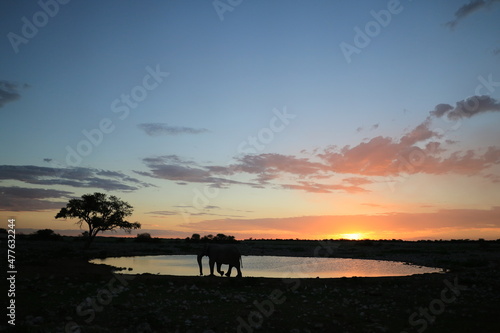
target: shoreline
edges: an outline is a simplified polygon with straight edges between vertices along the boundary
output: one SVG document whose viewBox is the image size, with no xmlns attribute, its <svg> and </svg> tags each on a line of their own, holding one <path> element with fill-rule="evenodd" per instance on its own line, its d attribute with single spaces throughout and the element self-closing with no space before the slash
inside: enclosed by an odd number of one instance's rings
<svg viewBox="0 0 500 333">
<path fill-rule="evenodd" d="M 194 254 L 201 244 L 190 244 L 180 240 L 167 240 L 147 244 L 109 239 L 99 239 L 86 254 L 81 251 L 82 243 L 70 238 L 58 242 L 18 240 L 18 278 L 16 288 L 17 328 L 29 332 L 45 330 L 51 332 L 64 332 L 64 326 L 74 322 L 85 332 L 235 332 L 239 326 L 241 332 L 403 332 L 415 332 L 421 327 L 415 322 L 426 319 L 419 311 L 442 303 L 441 296 L 445 289 L 450 303 L 444 303 L 438 315 L 432 314 L 434 321 L 428 325 L 426 332 L 500 331 L 500 323 L 495 320 L 500 306 L 500 242 L 494 242 L 374 242 L 369 243 L 342 241 L 326 242 L 322 249 L 318 250 L 319 242 L 302 241 L 258 241 L 238 245 L 243 255 L 273 255 L 330 257 L 383 260 L 395 260 L 431 267 L 439 262 L 448 272 L 385 277 L 317 278 L 287 278 L 180 276 L 144 274 L 122 274 L 108 265 L 87 263 L 87 259 L 111 256 L 126 256 L 164 254 Z M 452 298 L 449 285 L 459 294 Z"/>
</svg>

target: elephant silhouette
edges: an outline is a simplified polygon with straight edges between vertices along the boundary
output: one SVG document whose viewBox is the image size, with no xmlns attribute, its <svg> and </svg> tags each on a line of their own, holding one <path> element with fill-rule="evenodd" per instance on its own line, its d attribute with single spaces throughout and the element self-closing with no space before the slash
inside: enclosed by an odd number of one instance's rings
<svg viewBox="0 0 500 333">
<path fill-rule="evenodd" d="M 214 276 L 214 265 L 217 264 L 217 272 L 222 276 L 224 275 L 224 271 L 221 270 L 221 264 L 228 264 L 229 268 L 226 274 L 227 277 L 230 277 L 233 266 L 236 268 L 238 272 L 237 277 L 242 277 L 240 266 L 242 267 L 241 255 L 239 250 L 235 245 L 221 244 L 207 244 L 197 256 L 198 266 L 199 264 L 200 275 L 203 275 L 202 264 L 202 256 L 208 256 L 209 260 L 210 276 Z"/>
</svg>

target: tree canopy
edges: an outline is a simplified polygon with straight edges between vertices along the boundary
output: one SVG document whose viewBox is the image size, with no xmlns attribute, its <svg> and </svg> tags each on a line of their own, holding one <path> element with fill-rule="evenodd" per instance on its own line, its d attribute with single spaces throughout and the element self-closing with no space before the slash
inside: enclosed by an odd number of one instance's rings
<svg viewBox="0 0 500 333">
<path fill-rule="evenodd" d="M 220 233 L 215 236 L 211 235 L 213 234 L 206 235 L 202 237 L 197 232 L 190 237 L 192 238 L 188 237 L 187 236 L 186 241 L 191 242 L 200 242 L 207 243 L 205 242 L 224 243 L 235 243 L 237 242 L 234 236 L 228 235 L 227 235 Z"/>
<path fill-rule="evenodd" d="M 137 222 L 132 223 L 123 219 L 133 214 L 133 208 L 130 204 L 121 200 L 114 196 L 108 196 L 105 194 L 97 192 L 93 194 L 85 194 L 79 199 L 71 199 L 66 206 L 59 211 L 55 218 L 63 218 L 78 219 L 77 223 L 81 227 L 84 222 L 88 225 L 88 232 L 86 246 L 88 247 L 92 241 L 99 232 L 115 230 L 118 228 L 130 233 L 132 229 L 139 229 L 142 225 Z"/>
</svg>

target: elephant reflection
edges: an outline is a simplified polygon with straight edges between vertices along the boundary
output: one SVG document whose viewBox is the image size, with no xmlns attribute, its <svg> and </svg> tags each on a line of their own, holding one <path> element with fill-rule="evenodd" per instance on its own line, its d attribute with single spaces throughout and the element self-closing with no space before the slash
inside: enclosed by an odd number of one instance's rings
<svg viewBox="0 0 500 333">
<path fill-rule="evenodd" d="M 242 275 L 240 268 L 241 260 L 241 255 L 237 247 L 233 245 L 221 244 L 207 244 L 198 255 L 197 259 L 200 271 L 200 275 L 203 275 L 202 266 L 202 256 L 208 256 L 209 258 L 210 276 L 214 276 L 214 265 L 217 264 L 217 271 L 221 276 L 225 273 L 221 269 L 221 264 L 228 264 L 229 268 L 226 274 L 227 278 L 231 275 L 231 271 L 234 266 L 238 272 L 237 277 L 241 277 Z"/>
</svg>

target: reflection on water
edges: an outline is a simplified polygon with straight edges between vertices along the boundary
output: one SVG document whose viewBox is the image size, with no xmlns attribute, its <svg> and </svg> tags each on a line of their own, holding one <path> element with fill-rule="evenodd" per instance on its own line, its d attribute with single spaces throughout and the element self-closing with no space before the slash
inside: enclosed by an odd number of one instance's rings
<svg viewBox="0 0 500 333">
<path fill-rule="evenodd" d="M 356 276 L 361 277 L 404 276 L 416 274 L 443 272 L 443 269 L 410 265 L 400 262 L 372 260 L 329 258 L 294 257 L 271 256 L 242 256 L 243 266 L 242 270 L 243 276 L 283 278 L 287 277 L 306 278 L 310 277 L 331 278 Z M 199 271 L 195 255 L 162 255 L 156 256 L 117 257 L 91 260 L 92 263 L 109 265 L 120 267 L 133 268 L 127 273 L 136 274 L 148 273 L 155 274 L 185 276 L 193 276 L 198 275 Z M 208 258 L 203 257 L 203 268 L 204 274 L 209 275 Z M 222 265 L 222 270 L 226 271 L 229 265 Z M 233 268 L 232 276 L 237 274 Z"/>
</svg>

